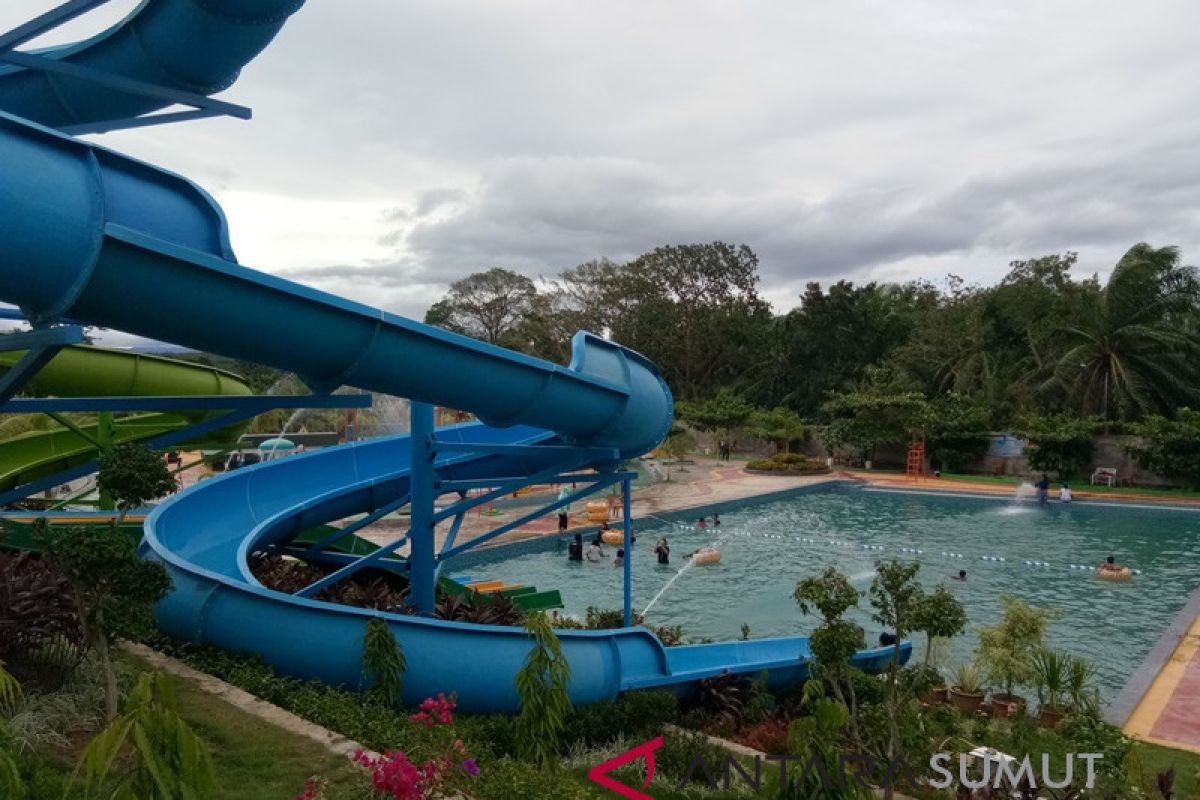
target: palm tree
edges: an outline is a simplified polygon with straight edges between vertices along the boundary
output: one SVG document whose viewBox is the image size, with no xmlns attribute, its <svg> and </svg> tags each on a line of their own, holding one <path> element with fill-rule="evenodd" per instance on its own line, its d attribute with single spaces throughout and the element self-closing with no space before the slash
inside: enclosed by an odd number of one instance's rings
<svg viewBox="0 0 1200 800">
<path fill-rule="evenodd" d="M 1154 248 L 1142 242 L 1131 248 L 1116 265 L 1103 292 L 1075 324 L 1059 329 L 1067 349 L 1058 360 L 1050 382 L 1059 385 L 1083 415 L 1098 413 L 1104 420 L 1127 419 L 1155 412 L 1170 415 L 1181 405 L 1194 404 L 1200 395 L 1200 341 L 1189 318 L 1196 314 L 1200 290 L 1200 280 L 1194 267 L 1181 266 L 1177 247 Z"/>
</svg>

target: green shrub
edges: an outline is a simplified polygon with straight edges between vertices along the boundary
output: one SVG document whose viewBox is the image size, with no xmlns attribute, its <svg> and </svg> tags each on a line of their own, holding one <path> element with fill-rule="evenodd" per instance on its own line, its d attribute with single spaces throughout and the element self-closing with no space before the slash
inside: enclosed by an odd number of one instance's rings
<svg viewBox="0 0 1200 800">
<path fill-rule="evenodd" d="M 536 612 L 527 617 L 526 628 L 533 642 L 525 664 L 516 676 L 515 683 L 522 707 L 516 721 L 516 748 L 521 757 L 547 769 L 552 766 L 561 740 L 561 735 L 572 706 L 568 692 L 571 669 L 562 652 L 559 640 L 555 634 L 546 615 Z"/>
<path fill-rule="evenodd" d="M 509 759 L 503 759 L 487 765 L 475 783 L 475 796 L 480 800 L 511 800 L 516 797 L 525 800 L 586 800 L 594 795 L 568 773 L 558 770 L 541 770 L 531 764 Z"/>
<path fill-rule="evenodd" d="M 795 473 L 799 474 L 823 472 L 828 469 L 827 465 L 821 461 L 797 454 L 781 453 L 766 459 L 753 460 L 747 463 L 746 468 L 752 471 L 783 473 Z"/>
<path fill-rule="evenodd" d="M 363 669 L 364 678 L 370 682 L 370 693 L 386 706 L 399 709 L 403 703 L 403 676 L 407 666 L 405 658 L 399 644 L 386 621 L 377 617 L 368 622 L 364 636 Z"/>
<path fill-rule="evenodd" d="M 614 700 L 605 700 L 585 706 L 575 707 L 567 719 L 562 738 L 565 748 L 580 743 L 591 745 L 603 745 L 622 736 L 639 741 L 658 735 L 664 724 L 674 722 L 679 718 L 679 704 L 674 695 L 662 690 L 628 692 Z"/>
</svg>

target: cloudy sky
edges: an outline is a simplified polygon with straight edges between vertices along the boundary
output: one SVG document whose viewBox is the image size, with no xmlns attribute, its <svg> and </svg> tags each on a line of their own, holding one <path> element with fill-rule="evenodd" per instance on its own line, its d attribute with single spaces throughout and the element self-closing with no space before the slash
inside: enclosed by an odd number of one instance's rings
<svg viewBox="0 0 1200 800">
<path fill-rule="evenodd" d="M 223 98 L 255 107 L 255 121 L 218 120 L 102 137 L 104 144 L 184 173 L 214 193 L 228 211 L 235 246 L 243 263 L 419 318 L 455 278 L 496 265 L 544 276 L 598 256 L 627 259 L 660 244 L 720 240 L 749 244 L 761 257 L 764 295 L 785 311 L 808 280 L 940 278 L 950 271 L 984 283 L 999 278 L 1010 260 L 1068 249 L 1079 250 L 1085 272 L 1105 271 L 1124 249 L 1138 240 L 1182 245 L 1189 261 L 1200 261 L 1200 5 L 1191 0 L 1156 0 L 1152 3 L 1012 0 L 1002 3 L 921 0 L 797 3 L 780 0 L 424 0 L 312 0 Z M 134 6 L 133 0 L 114 0 L 107 9 L 44 41 L 92 32 Z M 55 4 L 44 0 L 5 0 L 0 26 L 14 24 Z"/>
</svg>

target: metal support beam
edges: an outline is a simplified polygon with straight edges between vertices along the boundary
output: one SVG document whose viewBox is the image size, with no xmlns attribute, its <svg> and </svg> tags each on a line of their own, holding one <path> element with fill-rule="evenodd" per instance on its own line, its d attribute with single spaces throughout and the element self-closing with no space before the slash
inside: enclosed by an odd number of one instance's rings
<svg viewBox="0 0 1200 800">
<path fill-rule="evenodd" d="M 438 481 L 438 488 L 443 491 L 465 491 L 473 489 L 495 489 L 505 493 L 533 484 L 543 484 L 589 483 L 603 480 L 608 481 L 612 473 L 561 473 L 562 465 L 556 465 L 553 469 L 537 473 L 536 480 L 535 476 L 517 477 L 497 477 L 493 478 Z"/>
<path fill-rule="evenodd" d="M 564 476 L 558 474 L 564 465 L 560 464 L 523 479 L 509 478 L 499 479 L 505 482 L 489 491 L 471 498 L 466 498 L 436 513 L 434 517 L 435 524 L 449 518 L 462 511 L 466 511 L 493 501 L 511 493 L 520 487 L 542 483 L 600 483 L 606 486 L 614 482 L 616 473 L 599 473 L 586 475 L 586 480 L 582 478 L 572 478 L 561 480 Z M 439 484 L 439 489 L 457 488 L 461 491 L 473 487 L 466 484 L 480 483 L 484 487 L 494 485 L 495 478 L 479 482 L 471 481 L 449 481 Z"/>
<path fill-rule="evenodd" d="M 274 410 L 310 408 L 319 409 L 342 408 L 370 408 L 372 399 L 370 395 L 320 395 L 279 396 L 275 395 L 253 396 L 207 395 L 177 396 L 52 398 L 24 398 L 10 401 L 3 409 L 5 413 L 96 412 L 239 410 L 249 412 L 251 416 Z"/>
<path fill-rule="evenodd" d="M 410 444 L 411 448 L 410 477 L 411 507 L 409 566 L 410 565 L 410 590 L 409 601 L 421 615 L 432 615 L 434 610 L 436 578 L 436 558 L 434 544 L 434 504 L 436 499 L 433 444 L 434 428 L 434 407 L 428 403 L 412 402 L 410 406 Z"/>
<path fill-rule="evenodd" d="M 443 553 L 448 549 L 453 547 L 467 512 L 463 510 L 455 516 L 448 534 L 442 545 L 441 552 Z M 441 564 L 440 553 L 437 564 L 437 569 L 440 573 Z"/>
<path fill-rule="evenodd" d="M 396 500 L 392 501 L 369 513 L 363 518 L 333 532 L 324 538 L 305 549 L 304 554 L 309 555 L 321 552 L 345 538 L 378 521 L 388 514 L 393 512 L 409 503 L 410 495 L 404 495 Z"/>
<path fill-rule="evenodd" d="M 314 554 L 308 554 L 298 546 L 282 545 L 267 545 L 264 550 L 274 554 L 290 556 L 307 561 L 332 565 L 339 567 L 356 564 L 363 556 L 356 555 L 334 551 L 325 551 Z M 401 556 L 389 555 L 375 560 L 374 565 L 383 569 L 396 570 L 407 570 L 407 561 Z M 396 544 L 397 548 L 402 547 L 408 540 L 407 535 L 399 539 Z"/>
<path fill-rule="evenodd" d="M 11 30 L 0 36 L 0 54 L 4 54 L 25 43 L 110 1 L 111 0 L 71 0 Z"/>
<path fill-rule="evenodd" d="M 248 121 L 252 116 L 252 110 L 246 107 L 214 99 L 205 95 L 171 88 L 114 74 L 103 72 L 69 62 L 40 55 L 9 50 L 0 54 L 0 60 L 23 68 L 88 82 L 122 92 L 152 98 L 232 117 Z M 72 126 L 77 133 L 94 133 L 100 127 L 113 125 L 115 121 L 103 121 L 93 124 Z"/>
<path fill-rule="evenodd" d="M 88 134 L 101 134 L 121 130 L 129 130 L 160 125 L 218 117 L 223 115 L 220 110 L 209 108 L 198 108 L 193 110 L 160 113 L 125 119 L 64 126 L 58 129 L 63 133 L 74 136 Z"/>
<path fill-rule="evenodd" d="M 623 599 L 624 621 L 625 628 L 633 625 L 632 599 L 632 583 L 633 543 L 631 516 L 631 488 L 632 482 L 630 477 L 625 476 L 621 482 L 623 496 L 622 501 L 623 530 L 624 538 L 623 585 Z"/>
<path fill-rule="evenodd" d="M 467 542 L 444 551 L 439 557 L 439 561 L 443 561 L 498 537 L 516 528 L 559 508 L 564 507 L 576 501 L 592 495 L 629 474 L 627 473 L 616 473 L 609 481 L 596 483 L 590 486 L 582 488 L 561 499 L 557 499 L 552 502 L 499 527 L 477 537 Z"/>
<path fill-rule="evenodd" d="M 347 578 L 363 569 L 381 561 L 393 553 L 406 542 L 410 540 L 410 536 L 404 536 L 364 556 L 347 556 L 352 560 L 343 567 L 296 592 L 294 596 L 305 597 L 311 597 L 322 590 Z M 415 589 L 415 583 L 412 578 L 411 549 L 410 547 L 410 583 L 413 587 L 410 591 L 410 603 L 412 600 L 412 594 Z M 326 552 L 321 556 L 329 556 L 340 555 Z M 433 602 L 431 598 L 430 603 L 430 613 L 432 613 Z"/>
<path fill-rule="evenodd" d="M 99 449 L 103 449 L 103 445 L 98 437 L 92 435 L 68 418 L 60 414 L 53 412 L 49 412 L 45 415 Z"/>
</svg>

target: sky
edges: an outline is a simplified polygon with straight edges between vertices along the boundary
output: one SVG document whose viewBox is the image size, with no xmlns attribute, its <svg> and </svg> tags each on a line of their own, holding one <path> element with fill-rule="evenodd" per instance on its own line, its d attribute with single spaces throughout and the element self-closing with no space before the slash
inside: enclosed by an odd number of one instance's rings
<svg viewBox="0 0 1200 800">
<path fill-rule="evenodd" d="M 780 313 L 794 307 L 807 281 L 941 279 L 950 272 L 982 284 L 999 280 L 1011 260 L 1067 250 L 1080 252 L 1080 276 L 1105 272 L 1136 241 L 1180 245 L 1189 264 L 1200 260 L 1200 53 L 1200 5 L 1191 0 L 1156 0 L 1152 3 L 924 0 L 791 3 L 780 0 L 449 0 L 310 0 L 222 99 L 254 107 L 253 122 L 222 119 L 96 137 L 105 145 L 189 176 L 215 195 L 228 213 L 235 250 L 245 264 L 419 319 L 455 279 L 498 265 L 544 277 L 594 258 L 630 259 L 661 244 L 718 241 L 747 244 L 760 255 L 761 292 Z M 113 0 L 108 7 L 38 42 L 52 44 L 97 31 L 135 6 L 134 0 Z M 7 0 L 0 9 L 2 29 L 56 5 L 45 0 Z"/>
</svg>

